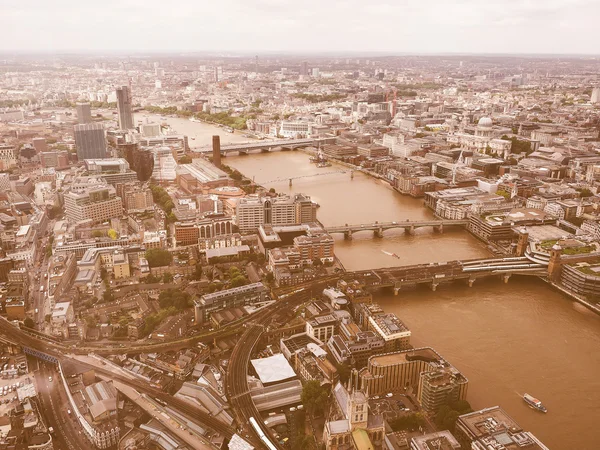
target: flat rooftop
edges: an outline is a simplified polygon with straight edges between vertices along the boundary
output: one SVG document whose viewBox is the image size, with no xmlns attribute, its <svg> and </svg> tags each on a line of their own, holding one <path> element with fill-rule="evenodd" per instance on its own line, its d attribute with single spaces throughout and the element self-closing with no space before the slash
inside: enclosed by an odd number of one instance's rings
<svg viewBox="0 0 600 450">
<path fill-rule="evenodd" d="M 459 416 L 457 424 L 468 430 L 473 438 L 476 439 L 494 434 L 501 431 L 510 430 L 515 433 L 522 430 L 520 426 L 499 406 L 495 406 Z"/>
<path fill-rule="evenodd" d="M 431 348 L 427 347 L 424 348 L 416 349 L 373 356 L 374 357 L 369 358 L 370 365 L 377 366 L 386 366 L 409 363 L 413 360 L 419 359 L 431 361 L 438 361 L 443 360 L 441 356 Z"/>
</svg>

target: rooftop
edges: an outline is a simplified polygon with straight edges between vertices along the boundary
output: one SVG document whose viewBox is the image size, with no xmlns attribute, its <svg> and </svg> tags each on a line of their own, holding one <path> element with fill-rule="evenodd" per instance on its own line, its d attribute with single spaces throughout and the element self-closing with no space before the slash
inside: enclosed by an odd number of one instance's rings
<svg viewBox="0 0 600 450">
<path fill-rule="evenodd" d="M 288 362 L 283 354 L 279 353 L 270 357 L 251 360 L 251 363 L 255 370 L 259 378 L 263 384 L 274 383 L 296 377 L 296 374 Z"/>
<path fill-rule="evenodd" d="M 396 352 L 373 356 L 369 358 L 370 365 L 377 366 L 386 366 L 400 364 L 404 364 L 416 360 L 441 361 L 442 357 L 430 347 L 424 347 L 426 348 L 413 349 L 404 351 Z"/>
</svg>

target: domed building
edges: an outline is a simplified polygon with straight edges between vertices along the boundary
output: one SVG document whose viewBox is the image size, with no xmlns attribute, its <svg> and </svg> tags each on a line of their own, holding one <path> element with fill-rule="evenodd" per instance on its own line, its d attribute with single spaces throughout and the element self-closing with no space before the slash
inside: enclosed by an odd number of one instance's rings
<svg viewBox="0 0 600 450">
<path fill-rule="evenodd" d="M 473 135 L 463 131 L 456 133 L 453 132 L 449 133 L 447 139 L 448 143 L 457 145 L 465 149 L 475 151 L 482 153 L 489 153 L 507 159 L 510 153 L 511 145 L 511 141 L 499 139 L 500 135 L 505 133 L 505 131 L 494 128 L 492 119 L 488 117 L 483 117 L 479 119 Z"/>
<path fill-rule="evenodd" d="M 482 117 L 478 122 L 477 129 L 476 127 L 475 134 L 476 136 L 491 137 L 494 131 L 493 128 L 493 122 L 491 118 L 487 117 Z"/>
</svg>

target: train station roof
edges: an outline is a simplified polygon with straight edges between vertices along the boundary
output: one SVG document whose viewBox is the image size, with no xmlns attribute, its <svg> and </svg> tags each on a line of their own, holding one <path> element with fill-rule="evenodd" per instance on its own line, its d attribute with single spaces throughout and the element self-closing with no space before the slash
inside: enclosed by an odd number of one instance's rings
<svg viewBox="0 0 600 450">
<path fill-rule="evenodd" d="M 291 366 L 288 362 L 283 354 L 279 353 L 270 357 L 251 360 L 251 362 L 259 378 L 263 384 L 270 384 L 296 377 L 296 374 Z"/>
</svg>

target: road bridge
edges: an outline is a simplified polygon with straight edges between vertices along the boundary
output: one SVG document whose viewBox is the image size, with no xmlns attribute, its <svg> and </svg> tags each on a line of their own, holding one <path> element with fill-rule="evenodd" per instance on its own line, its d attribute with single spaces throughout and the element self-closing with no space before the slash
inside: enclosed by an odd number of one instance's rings
<svg viewBox="0 0 600 450">
<path fill-rule="evenodd" d="M 423 284 L 429 285 L 434 292 L 439 285 L 459 280 L 465 280 L 471 287 L 478 278 L 498 276 L 506 283 L 512 275 L 547 276 L 547 268 L 541 264 L 534 263 L 524 257 L 509 257 L 503 258 L 445 262 L 396 267 L 350 272 L 343 275 L 343 279 L 357 279 L 363 282 L 365 286 L 373 289 L 384 288 L 392 288 L 396 295 L 404 288 L 413 288 L 418 285 Z"/>
<path fill-rule="evenodd" d="M 231 153 L 237 153 L 246 154 L 251 151 L 258 150 L 265 151 L 269 151 L 275 148 L 279 147 L 292 150 L 295 149 L 310 146 L 314 146 L 319 147 L 324 144 L 330 144 L 335 143 L 336 138 L 307 138 L 303 139 L 266 140 L 265 140 L 234 144 L 222 145 L 219 152 L 223 155 Z M 209 153 L 213 152 L 211 144 L 193 149 L 194 152 L 205 153 Z"/>
<path fill-rule="evenodd" d="M 372 231 L 376 237 L 383 237 L 384 230 L 395 229 L 403 228 L 408 234 L 413 234 L 417 228 L 430 227 L 439 232 L 443 232 L 444 226 L 459 226 L 464 227 L 468 225 L 468 220 L 424 220 L 414 221 L 407 220 L 403 221 L 379 222 L 351 225 L 347 224 L 343 225 L 325 227 L 326 231 L 331 234 L 338 233 L 343 233 L 345 239 L 352 239 L 353 233 L 364 231 Z"/>
</svg>

